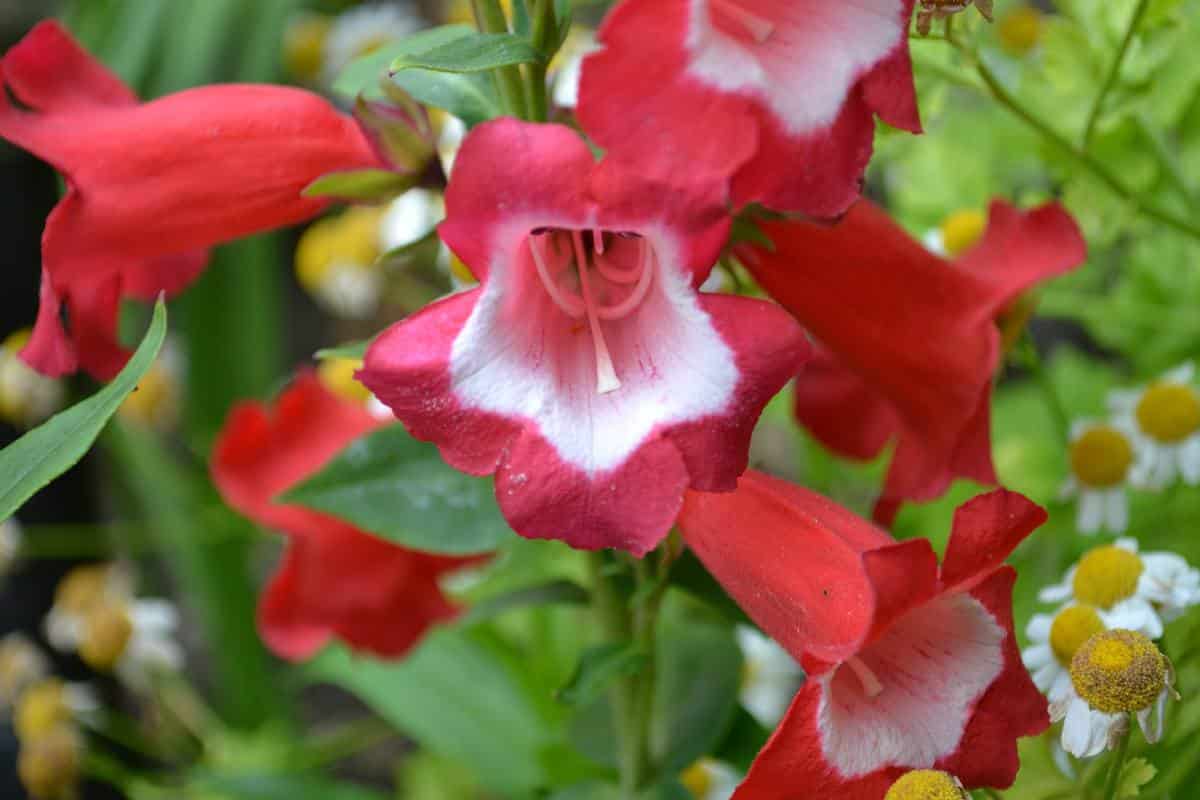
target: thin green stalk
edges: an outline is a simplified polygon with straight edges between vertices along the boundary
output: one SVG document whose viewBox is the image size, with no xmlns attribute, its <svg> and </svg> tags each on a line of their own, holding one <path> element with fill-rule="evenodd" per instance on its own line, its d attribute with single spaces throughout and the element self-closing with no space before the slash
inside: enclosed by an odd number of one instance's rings
<svg viewBox="0 0 1200 800">
<path fill-rule="evenodd" d="M 1069 439 L 1070 425 L 1070 420 L 1065 408 L 1049 374 L 1045 368 L 1032 337 L 1027 330 L 1023 335 L 1023 352 L 1025 365 L 1030 371 L 1038 385 L 1046 405 L 1052 417 L 1058 433 L 1060 441 L 1065 442 Z"/>
<path fill-rule="evenodd" d="M 327 766 L 354 755 L 399 735 L 393 726 L 378 717 L 365 717 L 347 723 L 327 732 L 318 734 L 311 743 L 309 753 L 303 758 L 302 763 L 305 768 L 315 768 Z"/>
<path fill-rule="evenodd" d="M 1149 200 L 1140 196 L 1122 182 L 1100 162 L 1085 151 L 1073 145 L 1063 136 L 1021 104 L 1004 86 L 978 55 L 968 48 L 952 39 L 960 51 L 975 64 L 977 72 L 995 100 L 1090 172 L 1111 190 L 1134 207 L 1138 212 L 1200 242 L 1200 226 L 1156 206 Z"/>
<path fill-rule="evenodd" d="M 557 24 L 552 0 L 527 0 L 532 25 L 531 32 L 531 43 L 544 57 L 543 61 L 527 65 L 526 98 L 530 119 L 534 121 L 546 121 L 548 117 L 547 76 L 547 65 L 551 54 L 547 52 L 551 33 Z"/>
<path fill-rule="evenodd" d="M 1150 152 L 1156 159 L 1160 168 L 1168 179 L 1175 187 L 1190 209 L 1194 211 L 1198 209 L 1197 195 L 1184 173 L 1176 157 L 1170 151 L 1160 135 L 1153 130 L 1142 114 L 1136 114 L 1132 119 L 1143 138 L 1150 146 Z"/>
<path fill-rule="evenodd" d="M 1089 149 L 1098 120 L 1103 110 L 1104 103 L 1119 77 L 1120 70 L 1132 40 L 1140 24 L 1149 4 L 1148 0 L 1139 0 L 1130 19 L 1118 50 L 1104 82 L 1090 109 L 1082 140 L 1082 147 L 1084 151 Z"/>
<path fill-rule="evenodd" d="M 522 119 L 529 119 L 525 101 L 525 86 L 519 67 L 513 65 L 498 68 L 493 72 L 501 98 L 506 110 L 510 115 Z M 482 33 L 505 33 L 509 32 L 507 19 L 498 0 L 471 0 L 477 27 Z"/>
<path fill-rule="evenodd" d="M 1107 779 L 1103 796 L 1104 800 L 1114 800 L 1119 780 L 1128 752 L 1129 744 L 1132 735 L 1133 719 L 1126 717 L 1127 728 L 1122 737 L 1116 753 L 1113 759 Z"/>
</svg>

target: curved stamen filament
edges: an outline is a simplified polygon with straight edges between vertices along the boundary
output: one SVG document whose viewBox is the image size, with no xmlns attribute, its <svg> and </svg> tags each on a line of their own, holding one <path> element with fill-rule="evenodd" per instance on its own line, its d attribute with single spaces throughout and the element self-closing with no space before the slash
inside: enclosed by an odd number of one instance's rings
<svg viewBox="0 0 1200 800">
<path fill-rule="evenodd" d="M 596 254 L 603 254 L 605 251 L 605 246 L 603 238 L 603 232 L 599 229 L 593 229 L 593 238 L 594 250 Z"/>
<path fill-rule="evenodd" d="M 654 257 L 644 239 L 639 243 L 638 276 L 638 284 L 625 300 L 613 306 L 602 306 L 597 313 L 601 319 L 611 320 L 620 319 L 626 316 L 639 306 L 648 293 L 654 272 L 654 265 L 651 261 Z"/>
<path fill-rule="evenodd" d="M 597 305 L 592 294 L 586 254 L 583 244 L 581 231 L 576 230 L 572 234 L 583 300 L 593 341 L 596 361 L 597 381 L 597 393 L 604 394 L 620 388 L 621 383 L 616 375 L 611 356 L 604 337 L 597 312 Z"/>
<path fill-rule="evenodd" d="M 527 240 L 539 275 L 552 301 L 569 316 L 576 319 L 583 317 L 586 312 L 585 303 L 576 296 L 563 290 L 551 273 L 546 262 L 546 254 L 542 252 L 538 236 L 532 235 Z M 553 235 L 545 234 L 547 240 Z M 583 271 L 580 267 L 581 276 Z"/>
<path fill-rule="evenodd" d="M 852 656 L 844 662 L 855 674 L 861 683 L 864 691 L 869 698 L 873 698 L 879 695 L 883 690 L 883 686 L 873 671 L 857 656 Z"/>
<path fill-rule="evenodd" d="M 743 28 L 759 45 L 769 39 L 774 31 L 774 24 L 769 20 L 746 10 L 737 4 L 736 0 L 710 0 L 710 11 L 724 15 L 731 22 Z"/>
<path fill-rule="evenodd" d="M 604 278 L 615 283 L 628 284 L 636 282 L 640 277 L 643 268 L 642 259 L 643 253 L 639 253 L 639 263 L 631 269 L 621 269 L 612 265 L 607 258 L 597 255 L 593 264 Z"/>
</svg>

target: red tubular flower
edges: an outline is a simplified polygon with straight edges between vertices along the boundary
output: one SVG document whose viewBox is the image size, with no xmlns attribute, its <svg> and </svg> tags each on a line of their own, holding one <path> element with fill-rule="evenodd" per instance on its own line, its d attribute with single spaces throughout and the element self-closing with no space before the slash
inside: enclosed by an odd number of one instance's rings
<svg viewBox="0 0 1200 800">
<path fill-rule="evenodd" d="M 802 321 L 823 345 L 796 380 L 796 415 L 823 444 L 847 458 L 875 458 L 891 439 L 897 445 L 875 517 L 889 524 L 903 499 L 928 500 L 941 495 L 955 477 L 966 477 L 988 485 L 996 482 L 990 447 L 990 404 L 992 380 L 1002 354 L 996 317 L 1030 285 L 1083 264 L 1087 245 L 1069 214 L 1055 202 L 1024 213 L 1001 201 L 992 202 L 988 227 L 981 241 L 952 263 L 937 256 L 909 236 L 878 207 L 862 200 L 834 227 L 801 222 L 770 222 L 763 226 L 775 249 L 743 245 L 738 254 L 763 287 Z"/>
<path fill-rule="evenodd" d="M 413 551 L 385 542 L 335 518 L 303 507 L 278 503 L 273 499 L 314 473 L 354 439 L 380 425 L 362 405 L 333 395 L 310 373 L 304 373 L 278 397 L 273 409 L 251 402 L 233 409 L 214 447 L 211 476 L 227 503 L 259 524 L 286 533 L 290 539 L 283 562 L 261 599 L 258 624 L 264 640 L 279 656 L 299 660 L 311 656 L 335 636 L 351 647 L 386 657 L 399 657 L 416 644 L 431 626 L 452 619 L 459 611 L 442 593 L 437 582 L 441 575 L 475 562 L 478 558 L 447 557 Z"/>
<path fill-rule="evenodd" d="M 447 218 L 439 234 L 481 280 L 481 286 L 435 303 L 381 335 L 368 351 L 360 378 L 418 438 L 435 442 L 450 465 L 473 474 L 496 474 L 496 497 L 514 530 L 527 537 L 561 539 L 579 548 L 619 547 L 642 555 L 667 534 L 688 487 L 709 491 L 731 490 L 746 465 L 749 437 L 761 409 L 800 364 L 808 346 L 799 328 L 783 310 L 768 302 L 696 292 L 717 257 L 730 228 L 717 185 L 667 186 L 597 163 L 583 140 L 567 127 L 498 120 L 477 127 L 462 146 L 446 196 Z"/>
<path fill-rule="evenodd" d="M 679 522 L 686 543 L 750 616 L 805 666 L 807 680 L 735 795 L 735 800 L 774 800 L 782 787 L 790 787 L 790 797 L 879 800 L 897 777 L 908 769 L 937 768 L 958 776 L 967 786 L 1010 786 L 1018 769 L 1016 738 L 1041 733 L 1049 724 L 1046 702 L 1022 666 L 1013 630 L 1011 593 L 1016 571 L 1001 564 L 1013 548 L 1047 518 L 1043 510 L 1020 495 L 1002 489 L 976 498 L 957 509 L 945 559 L 940 567 L 927 539 L 896 542 L 880 530 L 823 497 L 765 475 L 748 472 L 731 495 L 688 493 Z"/>
<path fill-rule="evenodd" d="M 729 178 L 735 203 L 759 202 L 773 208 L 829 218 L 842 212 L 858 196 L 862 175 L 872 152 L 875 113 L 891 125 L 919 133 L 920 129 L 906 35 L 914 0 L 866 0 L 849 4 L 822 0 L 624 0 L 610 15 L 598 34 L 604 49 L 584 61 L 577 114 L 584 129 L 613 156 L 643 171 L 669 169 Z"/>
<path fill-rule="evenodd" d="M 63 375 L 81 367 L 101 379 L 112 377 L 128 357 L 115 338 L 117 310 L 121 297 L 152 299 L 161 291 L 176 294 L 198 276 L 206 263 L 205 247 L 308 218 L 324 208 L 326 201 L 299 196 L 302 188 L 324 173 L 380 166 L 379 158 L 352 118 L 340 113 L 318 95 L 294 89 L 263 85 L 222 85 L 186 90 L 142 105 L 122 82 L 77 45 L 56 22 L 42 22 L 0 60 L 0 136 L 51 163 L 66 179 L 68 191 L 47 221 L 44 237 L 41 305 L 33 336 L 22 355 L 33 367 L 49 375 Z M 59 312 L 66 305 L 70 331 L 64 329 Z"/>
</svg>

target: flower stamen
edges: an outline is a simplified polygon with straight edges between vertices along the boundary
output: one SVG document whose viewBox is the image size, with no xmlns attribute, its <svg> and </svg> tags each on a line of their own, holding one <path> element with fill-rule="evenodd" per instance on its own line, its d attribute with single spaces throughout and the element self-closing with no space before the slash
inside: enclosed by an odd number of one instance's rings
<svg viewBox="0 0 1200 800">
<path fill-rule="evenodd" d="M 613 306 L 605 306 L 598 309 L 598 314 L 601 319 L 610 320 L 622 319 L 639 306 L 648 293 L 654 271 L 649 260 L 654 257 L 644 239 L 639 243 L 639 255 L 637 271 L 637 285 L 625 300 Z"/>
<path fill-rule="evenodd" d="M 611 356 L 601 328 L 597 304 L 593 296 L 587 266 L 587 258 L 582 239 L 582 232 L 577 230 L 572 232 L 583 301 L 592 337 L 596 360 L 597 382 L 597 392 L 602 395 L 620 388 L 621 383 L 616 375 Z"/>
<path fill-rule="evenodd" d="M 866 696 L 873 699 L 883 691 L 883 685 L 873 671 L 857 656 L 852 656 L 844 662 L 854 673 L 861 683 Z"/>
<path fill-rule="evenodd" d="M 722 16 L 726 22 L 742 29 L 750 35 L 756 43 L 761 44 L 767 41 L 774 32 L 775 26 L 771 21 L 746 10 L 739 5 L 733 0 L 710 0 L 710 12 L 715 16 Z"/>
<path fill-rule="evenodd" d="M 574 320 L 583 317 L 586 312 L 583 302 L 577 297 L 572 294 L 565 292 L 551 274 L 549 267 L 546 261 L 546 253 L 542 252 L 538 237 L 532 235 L 529 239 L 529 246 L 538 274 L 552 301 L 565 313 Z"/>
</svg>

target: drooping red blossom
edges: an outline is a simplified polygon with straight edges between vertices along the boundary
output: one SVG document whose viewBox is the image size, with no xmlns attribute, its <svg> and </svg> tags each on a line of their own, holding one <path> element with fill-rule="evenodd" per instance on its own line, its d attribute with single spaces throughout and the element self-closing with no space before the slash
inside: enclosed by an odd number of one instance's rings
<svg viewBox="0 0 1200 800">
<path fill-rule="evenodd" d="M 315 94 L 285 87 L 262 85 L 220 85 L 187 90 L 142 104 L 128 87 L 85 51 L 54 21 L 40 23 L 0 60 L 0 136 L 52 164 L 66 179 L 67 193 L 48 218 L 43 238 L 41 303 L 33 337 L 21 356 L 46 375 L 63 375 L 82 368 L 100 379 L 109 379 L 129 357 L 115 337 L 120 298 L 154 299 L 159 293 L 177 294 L 204 270 L 208 246 L 313 217 L 327 202 L 299 195 L 316 178 L 330 172 L 380 167 L 380 159 L 355 122 Z M 59 314 L 66 307 L 67 328 Z"/>
<path fill-rule="evenodd" d="M 1021 662 L 1013 629 L 1011 594 L 1016 571 L 1002 563 L 1015 546 L 1046 519 L 1045 511 L 1018 494 L 999 489 L 962 505 L 956 513 L 945 558 L 940 567 L 927 539 L 898 541 L 824 497 L 753 471 L 742 477 L 737 492 L 722 495 L 688 493 L 679 522 L 686 543 L 750 617 L 803 664 L 808 677 L 734 796 L 735 800 L 775 800 L 784 786 L 792 797 L 879 800 L 899 774 L 914 768 L 937 768 L 958 776 L 968 787 L 1011 785 L 1018 768 L 1016 738 L 1037 734 L 1049 725 L 1047 706 Z"/>
<path fill-rule="evenodd" d="M 610 14 L 598 34 L 603 49 L 584 61 L 577 114 L 585 130 L 612 156 L 642 171 L 705 173 L 728 179 L 736 205 L 757 202 L 778 210 L 799 211 L 820 218 L 839 214 L 856 199 L 872 148 L 876 114 L 891 125 L 914 132 L 921 131 L 906 37 L 913 0 L 867 0 L 848 4 L 823 0 L 624 0 Z"/>
<path fill-rule="evenodd" d="M 480 280 L 480 287 L 441 300 L 383 333 L 368 350 L 360 380 L 394 411 L 415 437 L 436 443 L 449 464 L 470 474 L 496 474 L 496 497 L 509 524 L 524 537 L 561 539 L 579 548 L 617 547 L 642 555 L 666 536 L 688 487 L 709 491 L 731 490 L 746 465 L 750 433 L 765 403 L 781 388 L 808 350 L 801 330 L 783 310 L 765 301 L 697 292 L 719 254 L 730 227 L 718 183 L 669 185 L 596 162 L 584 141 L 567 127 L 498 120 L 474 128 L 458 155 L 446 197 L 447 216 L 439 234 Z"/>
<path fill-rule="evenodd" d="M 769 222 L 762 226 L 775 247 L 742 246 L 738 255 L 768 293 L 801 319 L 821 345 L 795 381 L 796 416 L 827 448 L 852 459 L 872 459 L 892 440 L 896 446 L 875 518 L 889 524 L 902 500 L 929 500 L 941 495 L 956 476 L 992 485 L 997 481 L 991 457 L 990 408 L 992 381 L 1002 354 L 996 320 L 1031 285 L 1079 266 L 1086 258 L 1086 245 L 1072 217 L 1056 202 L 1023 212 L 1002 201 L 992 202 L 988 227 L 981 241 L 952 262 L 935 255 L 911 237 L 876 206 L 862 200 L 834 227 L 802 222 Z"/>
<path fill-rule="evenodd" d="M 454 618 L 459 611 L 438 588 L 441 575 L 479 561 L 478 557 L 448 557 L 409 550 L 374 537 L 337 518 L 310 509 L 276 501 L 277 497 L 316 472 L 352 441 L 382 424 L 360 404 L 337 396 L 322 386 L 312 373 L 304 373 L 270 407 L 249 401 L 233 409 L 214 446 L 211 469 L 214 482 L 228 504 L 259 524 L 283 532 L 289 539 L 283 562 L 260 599 L 259 627 L 264 640 L 279 656 L 297 660 L 310 657 L 334 637 L 354 648 L 386 657 L 399 657 L 416 645 L 430 627 Z"/>
</svg>

